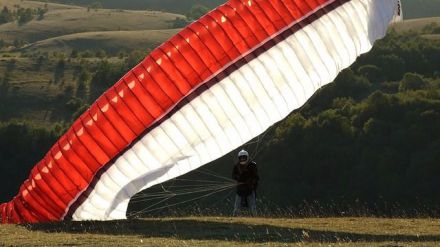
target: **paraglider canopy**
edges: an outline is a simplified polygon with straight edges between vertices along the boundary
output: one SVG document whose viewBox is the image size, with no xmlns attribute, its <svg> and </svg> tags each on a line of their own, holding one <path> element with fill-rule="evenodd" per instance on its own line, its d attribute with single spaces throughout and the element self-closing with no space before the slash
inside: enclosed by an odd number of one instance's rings
<svg viewBox="0 0 440 247">
<path fill-rule="evenodd" d="M 108 220 L 125 218 L 128 203 L 131 197 L 141 190 L 174 178 L 193 170 L 231 151 L 252 139 L 302 105 L 321 87 L 332 81 L 340 71 L 354 62 L 357 56 L 370 50 L 374 42 L 385 35 L 388 25 L 397 16 L 401 16 L 399 0 L 230 0 L 193 23 L 156 49 L 101 96 L 82 114 L 33 169 L 13 200 L 0 206 L 0 216 L 3 223 L 43 222 L 67 219 L 80 220 Z"/>
</svg>

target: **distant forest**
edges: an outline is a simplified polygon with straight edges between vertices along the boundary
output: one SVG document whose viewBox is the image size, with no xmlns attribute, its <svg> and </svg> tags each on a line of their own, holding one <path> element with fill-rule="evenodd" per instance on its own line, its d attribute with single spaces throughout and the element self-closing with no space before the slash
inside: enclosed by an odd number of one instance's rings
<svg viewBox="0 0 440 247">
<path fill-rule="evenodd" d="M 167 12 L 171 12 L 185 14 L 195 5 L 202 5 L 209 8 L 213 8 L 227 1 L 225 0 L 127 0 L 123 1 L 117 0 L 50 0 L 48 1 L 77 5 L 89 6 L 98 3 L 104 8 L 127 9 L 141 9 L 162 10 Z M 440 0 L 402 0 L 404 15 L 405 19 L 439 16 L 440 4 Z"/>
</svg>

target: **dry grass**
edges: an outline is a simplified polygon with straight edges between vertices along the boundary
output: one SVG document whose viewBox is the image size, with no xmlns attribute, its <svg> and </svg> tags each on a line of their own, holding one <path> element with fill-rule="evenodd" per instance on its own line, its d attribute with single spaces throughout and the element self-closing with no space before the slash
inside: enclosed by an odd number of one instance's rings
<svg viewBox="0 0 440 247">
<path fill-rule="evenodd" d="M 81 7 L 66 5 L 52 4 L 48 4 L 49 11 L 46 13 L 44 19 L 40 20 L 33 20 L 23 25 L 18 25 L 17 22 L 0 25 L 0 39 L 10 42 L 16 39 L 25 41 L 29 43 L 60 36 L 77 33 L 101 31 L 118 31 L 122 30 L 126 31 L 141 30 L 158 30 L 170 28 L 170 22 L 177 17 L 183 17 L 180 15 L 156 11 L 139 11 L 100 9 L 96 11 Z M 0 0 L 0 6 L 18 4 L 22 7 L 29 7 L 34 8 L 39 7 L 43 7 L 44 3 L 30 1 L 4 0 Z"/>
<path fill-rule="evenodd" d="M 67 35 L 39 41 L 25 48 L 24 51 L 29 52 L 34 52 L 38 51 L 45 52 L 51 52 L 55 51 L 68 53 L 74 49 L 79 51 L 90 50 L 99 50 L 101 49 L 111 53 L 116 53 L 121 50 L 142 50 L 153 49 L 178 32 L 180 29 L 169 29 L 167 30 L 152 30 L 130 31 L 115 31 L 93 32 L 79 33 Z"/>
<path fill-rule="evenodd" d="M 397 23 L 393 24 L 393 28 L 398 32 L 415 31 L 419 31 L 422 29 L 427 25 L 431 24 L 432 23 L 437 23 L 437 25 L 440 25 L 440 17 L 432 17 L 430 18 L 424 18 L 407 20 Z"/>
<path fill-rule="evenodd" d="M 427 35 L 422 35 L 423 38 L 434 40 L 440 40 L 440 34 L 431 34 Z"/>
<path fill-rule="evenodd" d="M 9 225 L 0 226 L 0 245 L 9 246 L 162 246 L 323 246 L 438 246 L 440 242 L 440 219 L 394 219 L 372 218 L 315 218 L 293 219 L 253 218 L 201 217 L 187 217 L 185 218 L 169 218 L 106 222 L 61 223 L 17 226 Z"/>
<path fill-rule="evenodd" d="M 40 70 L 35 69 L 36 58 L 20 57 L 20 54 L 7 54 L 12 57 L 0 57 L 0 78 L 3 78 L 6 73 L 8 64 L 11 60 L 15 60 L 15 64 L 9 83 L 8 97 L 3 102 L 8 105 L 9 113 L 5 115 L 0 116 L 0 120 L 17 119 L 30 121 L 37 124 L 46 124 L 51 123 L 57 120 L 55 112 L 60 111 L 63 107 L 55 104 L 55 98 L 63 91 L 66 86 L 71 85 L 75 87 L 76 80 L 73 76 L 74 72 L 74 67 L 78 64 L 80 59 L 72 59 L 66 66 L 63 82 L 54 83 L 54 71 L 58 58 L 51 57 L 44 64 Z M 107 60 L 112 63 L 120 63 L 121 59 L 112 58 Z M 95 58 L 87 59 L 90 63 L 94 63 Z"/>
<path fill-rule="evenodd" d="M 68 5 L 55 3 L 41 2 L 37 1 L 19 0 L 0 0 L 0 6 L 7 6 L 8 8 L 12 8 L 16 5 L 20 5 L 21 7 L 28 8 L 38 8 L 38 7 L 42 8 L 46 6 L 47 6 L 49 10 L 57 10 L 74 9 L 78 9 L 82 7 L 72 5 Z"/>
</svg>

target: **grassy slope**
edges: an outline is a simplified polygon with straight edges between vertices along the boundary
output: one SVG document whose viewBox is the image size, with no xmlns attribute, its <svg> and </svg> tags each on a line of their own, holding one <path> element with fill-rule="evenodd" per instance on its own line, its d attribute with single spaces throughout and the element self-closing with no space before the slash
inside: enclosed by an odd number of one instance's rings
<svg viewBox="0 0 440 247">
<path fill-rule="evenodd" d="M 101 2 L 104 8 L 119 9 L 140 9 L 163 10 L 168 12 L 185 14 L 190 10 L 193 5 L 201 5 L 213 8 L 227 1 L 225 0 L 127 0 L 123 1 L 117 0 L 106 0 Z M 95 2 L 95 0 L 48 0 L 51 2 L 55 2 L 85 6 L 87 6 Z"/>
<path fill-rule="evenodd" d="M 163 10 L 175 13 L 181 13 L 183 14 L 189 11 L 192 5 L 201 4 L 208 7 L 213 8 L 226 1 L 227 0 L 127 0 L 123 1 L 117 0 L 107 0 L 102 2 L 104 7 L 109 8 L 145 9 Z M 403 9 L 405 18 L 410 19 L 434 16 L 438 16 L 438 10 L 440 7 L 440 0 L 402 0 Z M 71 4 L 76 4 L 86 6 L 96 1 L 94 0 L 50 0 L 53 2 L 57 2 Z"/>
<path fill-rule="evenodd" d="M 100 59 L 95 58 L 79 59 L 70 59 L 67 64 L 65 70 L 64 82 L 53 83 L 55 67 L 58 59 L 51 57 L 49 61 L 45 62 L 40 70 L 35 70 L 35 59 L 18 56 L 19 54 L 12 54 L 17 56 L 9 57 L 0 57 L 0 79 L 6 71 L 7 64 L 12 58 L 17 62 L 13 71 L 10 83 L 9 96 L 7 102 L 11 115 L 0 115 L 0 121 L 5 121 L 12 119 L 26 120 L 41 125 L 48 124 L 59 121 L 58 113 L 64 110 L 64 106 L 60 105 L 54 104 L 56 97 L 63 91 L 66 86 L 71 85 L 76 87 L 76 80 L 73 75 L 75 66 L 79 64 L 81 60 L 86 60 L 91 65 L 98 63 Z M 107 58 L 107 61 L 114 64 L 120 63 L 123 61 L 117 57 Z"/>
<path fill-rule="evenodd" d="M 24 51 L 29 52 L 37 51 L 48 52 L 56 51 L 68 53 L 73 49 L 80 51 L 87 50 L 97 50 L 102 49 L 108 52 L 116 52 L 120 50 L 140 50 L 153 49 L 159 45 L 165 40 L 177 33 L 180 29 L 166 29 L 164 30 L 149 30 L 127 31 L 109 31 L 93 32 L 77 33 L 48 39 L 36 42 L 25 48 Z"/>
<path fill-rule="evenodd" d="M 0 0 L 0 6 L 7 6 L 8 8 L 12 8 L 16 5 L 20 5 L 21 7 L 28 8 L 38 8 L 38 7 L 42 8 L 46 6 L 47 6 L 49 10 L 78 9 L 83 8 L 79 6 L 61 4 L 55 3 L 42 2 L 38 1 L 18 0 Z"/>
<path fill-rule="evenodd" d="M 0 25 L 0 39 L 7 41 L 12 41 L 17 39 L 32 43 L 41 40 L 69 34 L 98 31 L 141 30 L 151 30 L 168 29 L 170 26 L 170 22 L 181 15 L 155 11 L 137 11 L 127 10 L 121 11 L 117 10 L 101 9 L 97 11 L 91 10 L 87 12 L 87 8 L 73 6 L 48 4 L 49 11 L 45 15 L 44 20 L 33 20 L 26 24 L 21 26 L 16 23 L 9 23 Z M 16 1 L 21 7 L 43 7 L 44 3 L 36 4 L 37 2 L 12 0 L 12 2 Z M 9 0 L 0 0 L 0 6 L 4 6 L 6 2 L 10 5 Z"/>
<path fill-rule="evenodd" d="M 413 31 L 419 31 L 423 29 L 426 25 L 428 25 L 432 23 L 437 23 L 437 25 L 440 25 L 440 17 L 433 17 L 429 18 L 422 18 L 418 19 L 406 20 L 402 22 L 394 24 L 393 28 L 398 32 Z"/>
<path fill-rule="evenodd" d="M 41 70 L 38 71 L 34 69 L 34 61 L 28 58 L 14 57 L 16 64 L 10 83 L 11 87 L 10 91 L 11 97 L 8 98 L 8 107 L 13 110 L 9 111 L 14 115 L 0 116 L 0 120 L 15 119 L 22 119 L 31 121 L 35 123 L 43 124 L 51 122 L 51 112 L 61 107 L 51 103 L 54 99 L 63 89 L 67 85 L 72 84 L 73 80 L 73 70 L 71 66 L 66 67 L 65 78 L 66 83 L 64 85 L 51 83 L 53 79 L 53 73 L 56 61 L 55 59 L 44 65 Z M 11 58 L 0 58 L 0 77 L 6 72 L 6 65 Z"/>
<path fill-rule="evenodd" d="M 191 217 L 187 218 L 169 218 L 108 222 L 60 223 L 22 226 L 0 225 L 0 245 L 9 246 L 153 246 L 253 246 L 263 244 L 270 246 L 282 245 L 287 246 L 332 246 L 437 246 L 440 242 L 440 219 L 390 219 L 368 218 L 318 218 L 296 219 L 246 218 L 205 217 Z"/>
<path fill-rule="evenodd" d="M 0 120 L 14 119 L 24 119 L 41 124 L 56 121 L 51 116 L 58 106 L 50 102 L 62 91 L 65 86 L 73 82 L 73 67 L 78 61 L 73 60 L 66 69 L 65 85 L 56 85 L 50 82 L 53 78 L 53 72 L 57 59 L 53 57 L 40 71 L 34 69 L 36 58 L 19 57 L 21 52 L 61 52 L 69 54 L 72 49 L 95 51 L 101 49 L 112 52 L 122 50 L 131 50 L 135 49 L 144 50 L 155 48 L 179 30 L 168 29 L 170 25 L 169 21 L 181 15 L 152 11 L 132 11 L 100 10 L 87 12 L 87 8 L 59 4 L 47 3 L 48 11 L 42 21 L 34 20 L 22 26 L 18 26 L 16 22 L 0 25 L 0 38 L 8 41 L 19 39 L 34 42 L 14 54 L 0 54 L 0 80 L 4 74 L 8 61 L 13 58 L 17 61 L 10 84 L 13 96 L 8 101 L 8 107 L 14 109 L 9 116 L 0 116 Z M 12 0 L 0 0 L 0 7 L 7 6 L 12 9 L 17 4 L 25 8 L 43 8 L 46 3 L 32 1 Z"/>
</svg>

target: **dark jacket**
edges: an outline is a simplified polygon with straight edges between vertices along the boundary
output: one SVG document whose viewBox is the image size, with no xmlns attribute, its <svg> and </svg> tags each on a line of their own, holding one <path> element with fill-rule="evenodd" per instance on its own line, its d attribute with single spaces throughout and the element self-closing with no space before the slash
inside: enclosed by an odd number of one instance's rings
<svg viewBox="0 0 440 247">
<path fill-rule="evenodd" d="M 256 163 L 253 160 L 246 165 L 241 165 L 238 163 L 234 166 L 232 174 L 232 178 L 237 181 L 238 185 L 237 186 L 237 194 L 240 196 L 247 196 L 257 189 L 259 179 L 257 167 Z"/>
</svg>

